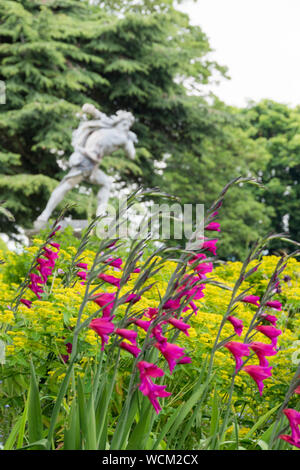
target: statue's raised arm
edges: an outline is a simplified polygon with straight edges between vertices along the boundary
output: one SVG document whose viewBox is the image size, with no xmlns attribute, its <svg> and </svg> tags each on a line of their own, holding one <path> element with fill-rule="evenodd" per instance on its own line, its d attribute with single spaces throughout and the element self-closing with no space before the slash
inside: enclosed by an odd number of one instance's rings
<svg viewBox="0 0 300 470">
<path fill-rule="evenodd" d="M 68 191 L 78 184 L 85 180 L 100 186 L 97 196 L 98 200 L 97 215 L 102 214 L 106 208 L 110 193 L 111 179 L 101 170 L 98 167 L 103 157 L 110 155 L 120 148 L 123 148 L 127 156 L 132 159 L 135 157 L 135 149 L 134 144 L 138 141 L 135 133 L 130 130 L 134 122 L 134 116 L 129 112 L 120 110 L 114 115 L 108 116 L 100 111 L 93 105 L 88 103 L 83 105 L 80 115 L 81 119 L 79 126 L 73 133 L 72 138 L 72 145 L 74 150 L 69 159 L 69 164 L 70 170 L 52 193 L 45 209 L 34 223 L 35 230 L 43 228 L 46 224 L 56 206 L 61 202 Z"/>
</svg>

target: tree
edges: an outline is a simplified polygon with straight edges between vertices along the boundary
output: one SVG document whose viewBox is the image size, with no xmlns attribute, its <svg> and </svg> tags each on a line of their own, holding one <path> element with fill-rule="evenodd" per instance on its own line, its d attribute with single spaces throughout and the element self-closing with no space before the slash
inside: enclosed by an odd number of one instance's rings
<svg viewBox="0 0 300 470">
<path fill-rule="evenodd" d="M 272 229 L 276 232 L 288 231 L 292 239 L 299 241 L 300 229 L 300 218 L 299 209 L 300 190 L 299 186 L 300 174 L 300 106 L 294 109 L 290 108 L 286 105 L 269 100 L 264 100 L 257 104 L 251 102 L 247 109 L 243 111 L 254 130 L 252 137 L 255 141 L 264 138 L 266 142 L 266 149 L 271 156 L 265 169 L 262 176 L 262 181 L 266 186 L 266 190 L 263 195 L 263 202 L 274 208 L 273 214 L 271 218 Z"/>
<path fill-rule="evenodd" d="M 0 53 L 1 61 L 0 78 L 6 82 L 7 102 L 1 107 L 0 122 L 0 162 L 3 175 L 0 179 L 1 196 L 6 200 L 6 207 L 12 211 L 18 224 L 28 228 L 41 210 L 55 185 L 63 174 L 60 162 L 62 155 L 69 156 L 71 152 L 71 132 L 77 125 L 75 114 L 84 102 L 92 102 L 107 113 L 112 113 L 121 108 L 131 110 L 137 117 L 136 129 L 141 142 L 138 154 L 138 165 L 127 161 L 119 154 L 105 160 L 104 167 L 120 175 L 121 180 L 132 181 L 152 186 L 153 159 L 159 159 L 167 149 L 176 147 L 180 133 L 191 107 L 182 84 L 177 83 L 174 78 L 190 76 L 199 77 L 205 82 L 215 65 L 202 59 L 209 49 L 208 40 L 200 29 L 189 25 L 187 16 L 176 11 L 171 4 L 166 3 L 166 12 L 153 12 L 152 6 L 146 13 L 139 11 L 121 16 L 108 4 L 103 8 L 92 6 L 86 1 L 76 2 L 72 0 L 2 1 L 0 9 Z M 87 200 L 82 203 L 84 196 L 73 193 L 71 200 L 81 203 L 74 212 L 80 216 L 86 213 Z M 207 106 L 203 100 L 199 100 L 204 133 L 212 123 L 205 121 Z M 1 218 L 0 230 L 14 231 L 16 227 Z"/>
<path fill-rule="evenodd" d="M 84 102 L 91 102 L 109 115 L 119 109 L 128 109 L 136 118 L 134 129 L 139 139 L 136 162 L 127 162 L 122 151 L 103 160 L 103 168 L 125 186 L 133 183 L 147 187 L 158 186 L 182 198 L 182 203 L 209 203 L 233 176 L 254 174 L 265 165 L 266 156 L 259 144 L 251 139 L 244 122 L 235 110 L 225 106 L 217 100 L 211 105 L 204 96 L 205 85 L 216 69 L 226 75 L 226 69 L 209 60 L 207 55 L 210 50 L 208 39 L 200 27 L 190 25 L 188 16 L 176 10 L 172 0 L 110 1 L 96 2 L 65 0 L 3 1 L 0 8 L 0 56 L 2 60 L 0 78 L 7 82 L 7 103 L 0 108 L 0 161 L 4 174 L 0 179 L 0 190 L 18 225 L 29 227 L 45 205 L 51 191 L 64 174 L 64 158 L 71 154 L 71 133 L 77 124 L 76 113 Z M 241 196 L 234 193 L 226 201 L 224 227 L 229 227 L 223 257 L 239 256 L 260 231 L 268 226 L 268 211 L 251 188 L 242 192 L 246 203 L 240 203 Z M 92 212 L 94 202 L 90 195 L 73 191 L 65 201 L 78 203 L 71 213 L 82 218 Z M 16 231 L 14 225 L 0 218 L 0 230 L 10 232 Z M 166 166 L 165 170 L 156 171 L 158 162 Z M 202 87 L 202 94 L 194 92 Z"/>
</svg>

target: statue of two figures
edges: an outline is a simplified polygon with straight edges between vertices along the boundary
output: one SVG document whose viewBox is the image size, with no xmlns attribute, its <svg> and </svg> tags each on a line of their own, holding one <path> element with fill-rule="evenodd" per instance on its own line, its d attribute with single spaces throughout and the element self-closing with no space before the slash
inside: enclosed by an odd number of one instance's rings
<svg viewBox="0 0 300 470">
<path fill-rule="evenodd" d="M 70 157 L 69 162 L 70 171 L 65 176 L 52 193 L 46 207 L 34 223 L 34 233 L 45 227 L 53 211 L 69 191 L 84 180 L 96 185 L 101 186 L 97 194 L 98 203 L 96 215 L 100 215 L 105 212 L 110 195 L 111 179 L 102 171 L 98 167 L 103 157 L 110 155 L 118 149 L 123 148 L 126 154 L 130 159 L 134 159 L 135 155 L 135 149 L 134 145 L 138 140 L 136 134 L 130 131 L 130 129 L 134 122 L 134 116 L 129 112 L 119 110 L 115 115 L 109 116 L 101 112 L 94 106 L 90 104 L 85 104 L 82 108 L 82 119 L 77 129 L 73 132 L 72 143 L 74 150 Z"/>
</svg>

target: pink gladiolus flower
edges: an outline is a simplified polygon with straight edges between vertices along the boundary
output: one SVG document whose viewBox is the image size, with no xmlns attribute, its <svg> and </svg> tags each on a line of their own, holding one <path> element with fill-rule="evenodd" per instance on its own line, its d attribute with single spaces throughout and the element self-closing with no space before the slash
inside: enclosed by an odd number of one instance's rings
<svg viewBox="0 0 300 470">
<path fill-rule="evenodd" d="M 259 365 L 263 367 L 268 367 L 269 365 L 268 361 L 266 360 L 266 356 L 273 356 L 277 354 L 277 351 L 273 349 L 272 345 L 259 342 L 253 342 L 249 344 L 250 348 L 254 351 L 257 356 L 259 360 Z"/>
<path fill-rule="evenodd" d="M 141 383 L 139 387 L 139 390 L 146 396 L 147 396 L 154 408 L 156 413 L 158 414 L 161 410 L 161 408 L 157 399 L 159 397 L 167 397 L 171 395 L 171 393 L 166 391 L 166 389 L 165 391 L 166 385 L 157 385 L 153 383 L 149 377 L 145 376 L 146 377 L 141 378 Z"/>
<path fill-rule="evenodd" d="M 81 278 L 82 280 L 86 280 L 87 278 L 87 273 L 84 271 L 79 271 L 78 273 L 77 271 L 77 276 Z"/>
<path fill-rule="evenodd" d="M 130 302 L 134 303 L 138 302 L 141 298 L 142 297 L 137 295 L 137 294 L 132 293 L 128 295 L 125 300 L 124 303 Z"/>
<path fill-rule="evenodd" d="M 21 304 L 22 303 L 29 308 L 31 308 L 32 301 L 25 299 L 20 299 Z"/>
<path fill-rule="evenodd" d="M 34 273 L 30 273 L 29 277 L 30 277 L 31 282 L 34 284 L 44 284 L 44 282 L 42 278 L 36 274 Z"/>
<path fill-rule="evenodd" d="M 129 352 L 134 356 L 137 358 L 141 351 L 139 348 L 134 345 L 125 342 L 121 342 L 120 345 L 121 348 Z"/>
<path fill-rule="evenodd" d="M 216 244 L 218 241 L 218 239 L 211 239 L 213 240 L 208 240 L 204 241 L 203 246 L 202 244 L 202 249 L 206 250 L 210 252 L 214 255 L 216 255 Z"/>
<path fill-rule="evenodd" d="M 66 343 L 66 347 L 67 351 L 68 354 L 64 355 L 61 355 L 62 358 L 65 363 L 69 360 L 69 354 L 73 353 L 72 352 L 72 343 Z"/>
<path fill-rule="evenodd" d="M 163 306 L 163 309 L 166 310 L 170 309 L 171 310 L 175 310 L 180 308 L 180 299 L 178 298 L 176 299 L 170 299 L 165 302 Z"/>
<path fill-rule="evenodd" d="M 122 329 L 117 328 L 115 331 L 115 333 L 123 338 L 128 340 L 134 345 L 136 345 L 137 332 L 132 330 Z"/>
<path fill-rule="evenodd" d="M 59 225 L 49 236 L 49 238 L 53 237 L 56 233 L 59 229 L 60 231 L 61 225 Z"/>
<path fill-rule="evenodd" d="M 104 350 L 104 346 L 108 343 L 109 335 L 109 334 L 113 333 L 115 327 L 113 323 L 104 318 L 96 318 L 91 321 L 89 327 L 92 329 L 101 337 L 102 346 L 101 348 L 102 352 Z"/>
<path fill-rule="evenodd" d="M 135 318 L 133 322 L 137 325 L 137 326 L 141 328 L 145 331 L 147 332 L 149 328 L 151 325 L 151 321 L 142 320 L 140 319 L 136 319 L 135 321 Z"/>
<path fill-rule="evenodd" d="M 55 252 L 50 249 L 46 247 L 43 248 L 44 252 L 44 255 L 49 261 L 50 266 L 54 267 L 55 265 L 55 261 L 59 256 L 58 252 Z"/>
<path fill-rule="evenodd" d="M 238 342 L 232 341 L 230 341 L 224 345 L 233 355 L 235 357 L 236 363 L 236 367 L 235 371 L 237 372 L 241 367 L 243 363 L 242 357 L 244 356 L 248 356 L 250 355 L 249 346 L 246 344 Z"/>
<path fill-rule="evenodd" d="M 113 303 L 115 299 L 115 293 L 103 293 L 98 295 L 92 299 L 99 307 L 104 307 L 103 312 L 103 317 L 107 318 L 108 317 L 110 316 L 111 311 L 113 307 Z"/>
<path fill-rule="evenodd" d="M 208 224 L 205 228 L 205 230 L 212 231 L 216 231 L 220 232 L 220 223 L 214 222 L 212 222 Z"/>
<path fill-rule="evenodd" d="M 249 303 L 254 305 L 259 306 L 260 297 L 258 296 L 252 295 L 248 295 L 250 296 L 245 296 L 242 300 L 242 302 Z"/>
<path fill-rule="evenodd" d="M 162 335 L 162 329 L 161 325 L 156 325 L 152 330 L 150 336 L 151 337 L 155 337 L 158 343 L 165 343 L 167 342 L 167 338 Z"/>
<path fill-rule="evenodd" d="M 160 350 L 160 351 L 163 355 L 167 361 L 169 366 L 170 372 L 172 375 L 172 372 L 177 362 L 184 354 L 184 348 L 182 348 L 174 344 L 166 342 L 160 343 L 159 342 L 154 345 Z"/>
<path fill-rule="evenodd" d="M 258 325 L 260 326 L 256 326 L 255 329 L 260 332 L 266 336 L 270 339 L 271 339 L 271 345 L 274 347 L 278 346 L 277 345 L 277 337 L 282 334 L 282 331 L 272 326 L 266 325 Z"/>
<path fill-rule="evenodd" d="M 276 327 L 276 324 L 278 320 L 276 316 L 263 313 L 261 316 L 264 320 L 269 321 L 272 325 Z"/>
<path fill-rule="evenodd" d="M 292 434 L 291 436 L 287 435 L 280 435 L 279 437 L 284 440 L 288 442 L 292 445 L 298 448 L 300 448 L 300 428 L 299 430 L 300 422 L 300 412 L 297 411 L 293 409 L 284 409 L 283 412 L 287 418 L 288 418 L 291 429 Z"/>
<path fill-rule="evenodd" d="M 40 297 L 39 293 L 43 293 L 44 292 L 42 288 L 40 286 L 39 287 L 37 283 L 34 282 L 28 285 L 29 289 L 31 289 L 36 295 L 40 300 L 41 296 Z"/>
<path fill-rule="evenodd" d="M 149 307 L 144 313 L 145 316 L 152 319 L 157 316 L 159 309 L 155 307 Z"/>
<path fill-rule="evenodd" d="M 111 257 L 104 261 L 104 263 L 117 268 L 121 269 L 121 266 L 123 262 L 121 258 L 113 258 Z"/>
<path fill-rule="evenodd" d="M 277 310 L 280 311 L 282 310 L 282 305 L 279 301 L 275 300 L 271 301 L 266 302 L 266 305 L 269 307 Z"/>
<path fill-rule="evenodd" d="M 183 357 L 177 361 L 177 364 L 187 364 L 192 362 L 191 358 L 187 356 L 185 356 Z"/>
<path fill-rule="evenodd" d="M 228 316 L 227 318 L 233 326 L 234 328 L 235 333 L 239 336 L 241 336 L 243 329 L 243 324 L 242 320 L 239 319 L 233 316 Z"/>
<path fill-rule="evenodd" d="M 164 375 L 164 371 L 160 368 L 154 364 L 144 361 L 140 361 L 136 364 L 140 372 L 141 377 L 149 376 L 154 378 L 158 377 L 162 377 Z"/>
<path fill-rule="evenodd" d="M 197 260 L 201 260 L 206 259 L 206 255 L 203 253 L 197 253 L 197 254 L 187 262 L 190 264 L 195 264 Z M 199 262 L 200 264 L 200 261 Z"/>
<path fill-rule="evenodd" d="M 249 374 L 256 383 L 257 384 L 260 395 L 262 395 L 262 391 L 264 386 L 263 381 L 264 380 L 268 378 L 272 375 L 271 371 L 272 367 L 263 367 L 259 365 L 250 365 L 248 366 L 244 366 L 242 370 L 243 370 Z"/>
<path fill-rule="evenodd" d="M 120 279 L 113 276 L 102 273 L 98 275 L 98 278 L 119 288 L 120 288 Z"/>
<path fill-rule="evenodd" d="M 49 244 L 58 250 L 60 249 L 60 244 L 58 243 L 52 242 Z"/>
<path fill-rule="evenodd" d="M 180 330 L 187 336 L 189 336 L 188 331 L 187 331 L 190 327 L 191 326 L 178 319 L 174 318 L 171 318 L 166 321 L 176 328 Z"/>
<path fill-rule="evenodd" d="M 37 270 L 41 273 L 41 275 L 44 281 L 44 283 L 46 283 L 48 278 L 52 273 L 53 266 L 51 264 L 50 266 L 49 260 L 46 260 L 42 258 L 38 258 L 37 261 L 40 264 L 37 266 Z"/>
<path fill-rule="evenodd" d="M 295 389 L 294 393 L 296 394 L 300 394 L 300 386 L 299 386 Z"/>
<path fill-rule="evenodd" d="M 133 273 L 140 273 L 141 271 L 141 269 L 139 268 L 135 268 L 133 271 Z"/>
<path fill-rule="evenodd" d="M 83 269 L 87 270 L 88 268 L 88 264 L 86 263 L 80 263 L 82 262 L 78 263 L 77 262 L 76 266 L 82 269 Z"/>
</svg>

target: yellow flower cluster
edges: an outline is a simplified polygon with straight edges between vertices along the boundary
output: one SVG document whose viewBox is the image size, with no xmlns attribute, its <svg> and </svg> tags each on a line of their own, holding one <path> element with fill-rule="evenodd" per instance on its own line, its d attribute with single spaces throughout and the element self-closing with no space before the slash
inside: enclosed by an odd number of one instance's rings
<svg viewBox="0 0 300 470">
<path fill-rule="evenodd" d="M 63 379 L 66 366 L 61 356 L 67 354 L 66 343 L 71 342 L 74 328 L 77 323 L 78 313 L 83 300 L 86 288 L 79 278 L 74 286 L 65 288 L 62 283 L 62 275 L 57 272 L 49 282 L 46 299 L 37 300 L 30 291 L 26 291 L 26 297 L 33 301 L 30 309 L 21 303 L 15 316 L 8 306 L 16 293 L 17 284 L 6 280 L 6 267 L 0 268 L 0 337 L 4 338 L 7 344 L 6 353 L 12 362 L 17 355 L 24 356 L 30 352 L 46 360 L 51 351 L 61 360 L 56 361 L 54 368 L 48 371 L 48 379 L 56 383 Z M 279 339 L 280 350 L 276 356 L 270 358 L 270 363 L 273 367 L 273 376 L 265 382 L 264 400 L 272 405 L 272 398 L 279 388 L 284 392 L 288 385 L 294 370 L 291 358 L 296 351 L 295 341 L 300 339 L 300 319 L 297 313 L 300 303 L 300 262 L 291 258 L 282 276 L 281 291 L 277 296 L 284 306 L 283 312 L 276 312 L 278 326 L 283 332 Z M 231 297 L 231 289 L 221 289 L 218 285 L 208 283 L 204 289 L 205 297 L 195 302 L 199 310 L 197 315 L 193 314 L 189 321 L 191 326 L 188 337 L 181 333 L 176 344 L 186 347 L 186 353 L 192 357 L 192 367 L 200 367 L 204 359 L 211 350 L 221 322 Z M 170 277 L 176 266 L 174 262 L 166 262 L 162 270 L 146 282 L 146 286 L 155 283 L 153 287 L 144 293 L 140 301 L 131 310 L 138 313 L 150 307 L 156 307 L 165 293 Z M 263 258 L 257 271 L 243 283 L 242 288 L 252 287 L 251 294 L 259 295 L 264 291 L 278 261 L 277 256 L 268 256 Z M 99 351 L 100 344 L 99 339 L 95 332 L 87 327 L 82 332 L 80 339 L 83 353 L 76 367 L 77 373 L 82 374 L 85 368 L 92 364 Z M 232 288 L 239 275 L 241 262 L 228 262 L 217 267 L 211 274 L 212 280 Z M 219 370 L 219 379 L 225 387 L 230 381 L 235 365 L 232 355 L 226 348 L 221 348 L 215 355 L 214 366 Z M 254 306 L 240 302 L 233 314 L 244 322 L 244 332 L 249 325 L 255 311 Z M 256 387 L 247 374 L 242 372 L 236 377 L 237 392 L 251 389 L 252 395 L 259 398 Z M 86 304 L 81 320 L 85 321 L 97 312 L 98 306 L 91 301 Z M 121 296 L 132 290 L 139 273 L 134 273 L 118 293 Z M 76 252 L 75 246 L 60 251 L 60 262 L 68 263 Z M 227 338 L 235 332 L 228 321 L 223 328 L 220 340 Z M 94 256 L 94 251 L 86 251 L 81 261 L 91 267 Z M 9 253 L 8 262 L 13 266 L 19 263 L 17 254 Z M 108 268 L 106 274 L 121 277 L 121 271 L 116 268 Z M 108 284 L 101 287 L 102 292 L 115 292 L 117 288 Z M 127 303 L 118 308 L 117 316 L 121 318 L 126 313 Z M 36 246 L 27 247 L 27 253 L 33 256 L 38 251 Z M 270 342 L 260 333 L 255 336 L 256 341 Z M 234 341 L 242 341 L 243 337 L 234 337 Z M 143 332 L 139 329 L 139 336 L 143 337 Z M 249 364 L 258 362 L 251 359 Z M 249 267 L 255 267 L 256 262 Z M 269 312 L 274 315 L 274 309 Z"/>
</svg>

